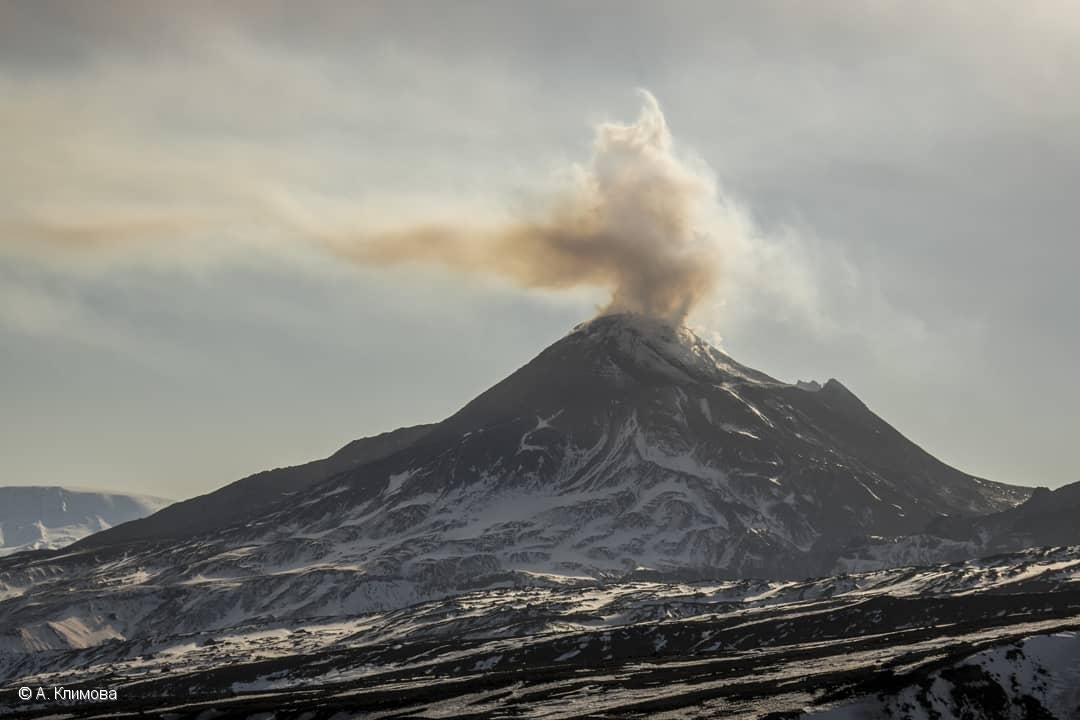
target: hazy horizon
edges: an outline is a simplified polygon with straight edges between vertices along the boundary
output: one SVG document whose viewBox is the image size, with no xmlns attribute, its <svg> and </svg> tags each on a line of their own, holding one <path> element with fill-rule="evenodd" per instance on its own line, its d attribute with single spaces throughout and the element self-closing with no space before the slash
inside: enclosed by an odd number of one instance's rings
<svg viewBox="0 0 1080 720">
<path fill-rule="evenodd" d="M 776 2 L 723 8 L 711 3 L 549 3 L 254 3 L 159 5 L 113 1 L 93 5 L 17 1 L 0 4 L 0 89 L 7 100 L 0 128 L 0 398 L 0 485 L 59 485 L 184 499 L 259 471 L 321 458 L 355 438 L 444 418 L 609 303 L 626 282 L 676 316 L 682 308 L 647 272 L 675 256 L 650 254 L 652 240 L 675 228 L 681 253 L 705 236 L 716 276 L 701 282 L 688 322 L 739 361 L 786 381 L 839 379 L 881 417 L 943 462 L 992 481 L 1055 487 L 1080 480 L 1072 448 L 1080 386 L 1072 377 L 1080 343 L 1076 322 L 1080 168 L 1080 97 L 1071 88 L 1080 64 L 1080 11 L 1067 3 L 851 5 Z M 634 246 L 586 272 L 580 263 L 598 262 L 565 237 L 610 238 L 641 230 Z M 665 198 L 655 228 L 624 216 L 653 194 Z M 376 233 L 394 253 L 358 254 L 353 241 Z M 490 262 L 492 250 L 511 254 L 521 241 L 531 243 L 527 262 Z M 643 117 L 641 89 L 653 94 L 663 115 Z M 598 197 L 619 212 L 580 220 Z M 665 120 L 671 137 L 631 133 Z M 403 236 L 416 240 L 410 254 L 396 251 Z M 540 257 L 561 273 L 537 273 Z M 431 240 L 458 243 L 450 256 Z M 611 186 L 633 201 L 612 201 Z"/>
</svg>

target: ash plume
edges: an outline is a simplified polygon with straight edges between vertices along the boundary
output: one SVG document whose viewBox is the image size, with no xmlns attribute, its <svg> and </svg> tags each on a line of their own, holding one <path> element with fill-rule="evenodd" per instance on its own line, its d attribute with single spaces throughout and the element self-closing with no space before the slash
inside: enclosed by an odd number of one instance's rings
<svg viewBox="0 0 1080 720">
<path fill-rule="evenodd" d="M 528 288 L 563 288 L 591 286 L 611 288 L 612 298 L 604 312 L 638 312 L 678 323 L 716 286 L 720 257 L 718 242 L 703 231 L 707 211 L 716 205 L 716 189 L 710 179 L 673 155 L 671 134 L 659 105 L 652 95 L 642 90 L 643 108 L 632 124 L 604 123 L 597 127 L 592 156 L 588 164 L 577 168 L 575 183 L 554 197 L 539 216 L 487 227 L 436 223 L 369 232 L 311 233 L 335 253 L 364 265 L 437 264 L 453 270 L 496 275 Z"/>
</svg>

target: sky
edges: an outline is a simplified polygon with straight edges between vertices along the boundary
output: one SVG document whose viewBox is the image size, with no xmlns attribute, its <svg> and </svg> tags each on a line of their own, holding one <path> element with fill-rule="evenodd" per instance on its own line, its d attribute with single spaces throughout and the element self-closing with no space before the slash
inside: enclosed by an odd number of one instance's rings
<svg viewBox="0 0 1080 720">
<path fill-rule="evenodd" d="M 532 218 L 602 166 L 604 133 L 631 125 L 653 97 L 670 133 L 671 161 L 707 190 L 707 212 L 688 230 L 716 246 L 716 284 L 685 321 L 735 358 L 784 380 L 837 378 L 903 433 L 946 462 L 995 481 L 1054 487 L 1080 480 L 1074 448 L 1078 421 L 1080 167 L 1080 9 L 1072 2 L 743 3 L 505 2 L 68 2 L 0 0 L 0 484 L 80 486 L 179 498 L 202 494 L 253 472 L 325 456 L 355 437 L 442 419 L 609 303 L 611 287 L 522 283 L 515 276 L 421 261 L 360 262 L 325 239 L 439 223 L 470 228 Z"/>
</svg>

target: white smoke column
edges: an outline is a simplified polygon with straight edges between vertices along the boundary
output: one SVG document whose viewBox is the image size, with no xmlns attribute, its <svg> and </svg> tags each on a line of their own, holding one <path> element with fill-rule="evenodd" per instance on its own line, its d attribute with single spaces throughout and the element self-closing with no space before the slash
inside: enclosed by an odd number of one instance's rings
<svg viewBox="0 0 1080 720">
<path fill-rule="evenodd" d="M 673 152 L 671 135 L 656 98 L 642 90 L 643 109 L 633 124 L 604 123 L 597 127 L 593 155 L 588 165 L 577 168 L 577 179 L 567 191 L 555 196 L 541 215 L 499 225 L 470 227 L 452 223 L 427 224 L 386 230 L 332 231 L 297 223 L 305 232 L 345 258 L 363 264 L 431 263 L 462 271 L 497 274 L 525 287 L 564 288 L 585 285 L 609 287 L 613 296 L 605 312 L 621 311 L 638 312 L 678 323 L 715 287 L 720 267 L 720 244 L 706 229 L 707 217 L 718 207 L 715 185 L 709 178 L 678 159 Z"/>
</svg>

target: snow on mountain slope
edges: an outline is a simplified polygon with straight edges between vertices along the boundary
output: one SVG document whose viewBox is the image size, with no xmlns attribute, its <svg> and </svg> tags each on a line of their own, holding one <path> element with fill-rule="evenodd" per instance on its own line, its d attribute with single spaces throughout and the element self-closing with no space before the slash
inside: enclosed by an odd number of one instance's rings
<svg viewBox="0 0 1080 720">
<path fill-rule="evenodd" d="M 153 497 L 71 489 L 60 487 L 0 487 L 0 556 L 28 550 L 61 548 L 89 535 L 129 521 L 147 516 L 169 505 L 171 501 Z"/>
</svg>

